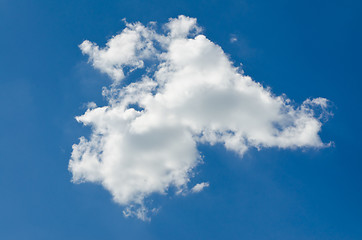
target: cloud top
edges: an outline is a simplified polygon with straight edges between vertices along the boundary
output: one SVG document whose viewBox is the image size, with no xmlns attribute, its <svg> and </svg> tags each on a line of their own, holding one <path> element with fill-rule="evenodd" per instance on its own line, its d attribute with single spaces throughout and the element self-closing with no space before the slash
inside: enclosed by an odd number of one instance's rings
<svg viewBox="0 0 362 240">
<path fill-rule="evenodd" d="M 210 184 L 207 182 L 195 185 L 190 191 L 188 187 L 194 168 L 202 161 L 196 143 L 220 144 L 242 156 L 250 147 L 261 149 L 270 147 L 287 148 L 313 147 L 318 148 L 326 146 L 321 140 L 318 134 L 322 127 L 321 116 L 316 116 L 315 109 L 325 115 L 328 103 L 324 98 L 308 99 L 299 106 L 294 106 L 286 96 L 275 96 L 269 89 L 254 81 L 233 64 L 221 48 L 201 34 L 201 30 L 195 18 L 180 16 L 170 20 L 164 26 L 165 32 L 157 33 L 152 24 L 145 26 L 140 23 L 126 23 L 125 29 L 119 34 L 111 38 L 103 49 L 87 40 L 80 45 L 82 52 L 89 57 L 89 61 L 97 69 L 113 78 L 113 85 L 104 88 L 103 93 L 109 104 L 99 108 L 93 103 L 82 116 L 75 117 L 77 121 L 93 128 L 89 140 L 81 136 L 79 144 L 74 144 L 69 166 L 74 182 L 91 182 L 100 184 L 112 194 L 114 201 L 125 207 L 124 216 L 134 216 L 147 221 L 149 211 L 144 200 L 153 193 L 166 194 L 171 187 L 175 189 L 177 193 L 199 192 Z M 127 85 L 122 84 L 122 80 L 127 77 L 134 81 Z M 132 78 L 133 70 L 141 73 L 139 78 Z"/>
</svg>

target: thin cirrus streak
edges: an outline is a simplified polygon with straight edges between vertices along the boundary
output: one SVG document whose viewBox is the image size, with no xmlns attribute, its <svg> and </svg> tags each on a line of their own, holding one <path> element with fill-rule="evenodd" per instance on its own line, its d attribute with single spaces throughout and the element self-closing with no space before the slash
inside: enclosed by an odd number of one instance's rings
<svg viewBox="0 0 362 240">
<path fill-rule="evenodd" d="M 89 139 L 81 137 L 79 143 L 74 145 L 68 169 L 73 173 L 73 182 L 91 182 L 100 184 L 112 194 L 114 201 L 125 207 L 124 216 L 134 216 L 148 221 L 150 213 L 157 211 L 148 209 L 145 199 L 153 193 L 166 194 L 170 187 L 177 189 L 176 194 L 196 193 L 209 186 L 208 182 L 196 184 L 191 190 L 187 187 L 194 169 L 202 161 L 196 143 L 221 144 L 242 156 L 251 146 L 259 149 L 272 147 L 285 148 L 296 148 L 307 147 L 322 148 L 330 145 L 322 142 L 318 134 L 322 127 L 321 116 L 327 114 L 328 100 L 324 98 L 308 99 L 299 106 L 293 106 L 285 96 L 274 96 L 271 91 L 244 74 L 241 69 L 235 67 L 221 48 L 201 34 L 202 30 L 197 24 L 195 18 L 181 16 L 171 19 L 165 24 L 163 33 L 158 33 L 152 23 L 146 26 L 139 23 L 126 23 L 126 28 L 119 34 L 111 38 L 103 49 L 87 40 L 80 45 L 82 53 L 89 56 L 89 61 L 94 67 L 112 78 L 113 84 L 102 91 L 108 102 L 108 106 L 98 107 L 92 103 L 83 115 L 76 117 L 77 121 L 92 127 L 92 133 Z M 134 71 L 144 71 L 143 76 L 127 85 L 121 82 Z M 316 116 L 314 109 L 319 109 L 322 115 Z"/>
</svg>

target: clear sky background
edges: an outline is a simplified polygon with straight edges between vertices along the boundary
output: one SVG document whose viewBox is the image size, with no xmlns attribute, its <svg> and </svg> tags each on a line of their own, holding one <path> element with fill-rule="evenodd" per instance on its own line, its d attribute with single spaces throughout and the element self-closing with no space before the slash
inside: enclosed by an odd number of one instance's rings
<svg viewBox="0 0 362 240">
<path fill-rule="evenodd" d="M 362 192 L 361 133 L 362 113 L 361 108 L 362 4 L 358 1 L 135 1 L 86 1 L 82 0 L 42 1 L 0 0 L 0 99 L 2 104 L 0 115 L 0 239 L 246 239 L 254 240 L 271 239 L 327 239 L 362 239 Z M 74 116 L 84 114 L 86 102 L 94 101 L 101 105 L 105 102 L 101 95 L 102 87 L 111 83 L 108 77 L 93 69 L 78 47 L 86 38 L 101 45 L 124 28 L 123 18 L 130 22 L 140 21 L 145 24 L 150 21 L 162 23 L 181 14 L 197 18 L 207 37 L 221 47 L 237 65 L 242 62 L 244 71 L 256 81 L 270 87 L 278 95 L 284 93 L 300 105 L 308 97 L 324 97 L 332 101 L 334 115 L 322 128 L 321 137 L 324 142 L 334 141 L 335 147 L 322 149 L 286 150 L 270 149 L 250 150 L 240 159 L 235 153 L 226 151 L 223 146 L 201 146 L 199 149 L 208 161 L 198 167 L 195 181 L 209 181 L 211 186 L 200 193 L 187 196 L 153 196 L 154 201 L 162 208 L 150 223 L 122 216 L 122 207 L 111 201 L 111 195 L 100 186 L 87 183 L 78 185 L 71 183 L 71 174 L 68 170 L 71 147 L 83 135 L 89 135 L 89 129 L 76 122 Z M 235 43 L 229 40 L 237 37 Z"/>
</svg>

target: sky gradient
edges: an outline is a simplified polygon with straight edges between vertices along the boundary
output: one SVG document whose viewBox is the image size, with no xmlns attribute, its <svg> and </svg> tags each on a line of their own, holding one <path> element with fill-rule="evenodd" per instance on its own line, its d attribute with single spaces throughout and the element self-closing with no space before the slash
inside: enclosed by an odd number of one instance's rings
<svg viewBox="0 0 362 240">
<path fill-rule="evenodd" d="M 0 238 L 6 239 L 259 239 L 362 239 L 362 210 L 360 141 L 362 114 L 360 110 L 361 96 L 360 92 L 362 75 L 360 69 L 362 51 L 361 4 L 357 1 L 303 1 L 291 3 L 287 1 L 186 1 L 182 2 L 162 1 L 5 1 L 0 1 L 1 52 L 0 57 L 0 96 L 3 106 L 0 116 L 1 135 L 0 140 Z M 323 97 L 331 101 L 333 116 L 323 125 L 320 134 L 323 143 L 334 142 L 334 147 L 318 149 L 250 149 L 241 157 L 219 145 L 199 144 L 198 149 L 206 160 L 195 169 L 194 183 L 207 181 L 211 184 L 200 193 L 184 196 L 155 194 L 150 197 L 160 209 L 150 222 L 122 216 L 123 207 L 112 201 L 112 196 L 102 186 L 88 183 L 72 184 L 68 166 L 73 144 L 79 142 L 79 136 L 90 136 L 91 130 L 76 121 L 74 117 L 84 114 L 88 102 L 93 101 L 102 106 L 107 104 L 101 93 L 103 86 L 108 86 L 113 82 L 108 76 L 94 69 L 78 47 L 85 39 L 103 46 L 113 36 L 120 33 L 125 26 L 123 21 L 147 23 L 155 20 L 161 25 L 181 14 L 196 18 L 206 37 L 223 49 L 235 66 L 242 64 L 242 69 L 257 82 L 269 87 L 277 96 L 284 93 L 298 105 L 308 98 Z"/>
</svg>

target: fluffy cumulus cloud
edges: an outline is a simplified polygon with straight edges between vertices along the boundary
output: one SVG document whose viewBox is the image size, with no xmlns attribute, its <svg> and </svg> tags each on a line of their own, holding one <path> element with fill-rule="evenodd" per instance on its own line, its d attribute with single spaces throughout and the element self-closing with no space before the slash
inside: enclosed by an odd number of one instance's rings
<svg viewBox="0 0 362 240">
<path fill-rule="evenodd" d="M 140 23 L 126 24 L 125 29 L 119 34 L 111 38 L 103 48 L 87 40 L 80 45 L 82 52 L 89 57 L 89 62 L 97 69 L 109 75 L 114 83 L 103 89 L 103 94 L 108 101 L 108 105 L 99 107 L 93 103 L 88 105 L 88 109 L 83 115 L 76 117 L 77 121 L 91 127 L 92 133 L 88 139 L 81 137 L 79 143 L 74 145 L 69 165 L 74 182 L 91 182 L 100 184 L 112 194 L 114 201 L 125 207 L 124 216 L 135 216 L 144 220 L 148 219 L 150 212 L 154 212 L 145 201 L 152 193 L 165 194 L 172 189 L 177 194 L 197 193 L 210 185 L 206 182 L 189 187 L 194 168 L 202 161 L 196 144 L 223 144 L 225 148 L 242 156 L 250 148 L 294 148 L 311 147 L 318 148 L 326 146 L 321 140 L 318 134 L 322 128 L 321 115 L 316 116 L 316 110 L 325 114 L 328 102 L 325 98 L 308 99 L 299 106 L 294 106 L 286 96 L 275 96 L 269 89 L 254 81 L 233 64 L 220 47 L 201 34 L 202 30 L 197 24 L 195 18 L 180 16 L 165 24 L 162 31 L 157 31 L 155 24 L 144 25 Z M 129 79 L 130 84 L 124 84 L 125 77 Z"/>
</svg>

